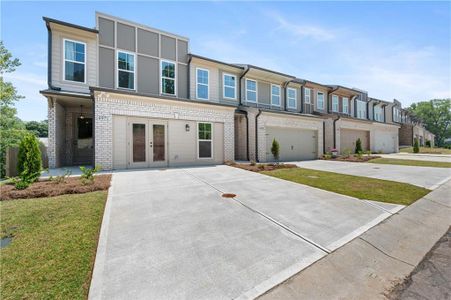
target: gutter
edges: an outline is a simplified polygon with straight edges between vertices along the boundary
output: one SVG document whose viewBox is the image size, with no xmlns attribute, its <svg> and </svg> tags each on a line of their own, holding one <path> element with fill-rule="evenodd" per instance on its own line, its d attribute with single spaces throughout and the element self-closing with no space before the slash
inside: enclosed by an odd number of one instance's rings
<svg viewBox="0 0 451 300">
<path fill-rule="evenodd" d="M 241 107 L 242 103 L 242 81 L 243 77 L 247 74 L 250 69 L 247 65 L 243 73 L 240 75 L 239 80 L 239 104 Z"/>
<path fill-rule="evenodd" d="M 96 151 L 95 142 L 95 119 L 96 114 L 95 109 L 95 100 L 94 93 L 95 92 L 91 91 L 92 109 L 93 116 L 92 121 L 92 138 L 93 156 L 92 167 L 95 167 L 96 163 L 95 162 L 95 149 Z"/>
<path fill-rule="evenodd" d="M 325 141 L 325 120 L 323 120 L 323 156 L 326 152 Z"/>
<path fill-rule="evenodd" d="M 45 22 L 46 20 L 46 25 L 48 33 L 48 61 L 47 80 L 48 86 L 50 90 L 55 90 L 59 91 L 62 89 L 61 88 L 53 86 L 52 83 L 52 37 L 52 33 L 49 21 L 44 18 Z"/>
<path fill-rule="evenodd" d="M 262 112 L 260 109 L 255 118 L 255 146 L 256 162 L 259 162 L 258 155 L 258 118 L 261 114 Z"/>
<path fill-rule="evenodd" d="M 336 150 L 336 122 L 341 119 L 341 116 L 337 116 L 339 117 L 333 121 L 333 146 Z"/>
</svg>

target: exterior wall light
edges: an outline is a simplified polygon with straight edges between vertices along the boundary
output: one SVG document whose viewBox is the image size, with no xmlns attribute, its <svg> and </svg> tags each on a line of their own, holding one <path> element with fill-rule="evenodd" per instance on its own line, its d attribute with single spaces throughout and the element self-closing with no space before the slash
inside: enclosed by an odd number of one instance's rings
<svg viewBox="0 0 451 300">
<path fill-rule="evenodd" d="M 190 130 L 190 125 L 188 124 L 186 124 L 185 127 L 186 132 L 189 132 Z"/>
</svg>

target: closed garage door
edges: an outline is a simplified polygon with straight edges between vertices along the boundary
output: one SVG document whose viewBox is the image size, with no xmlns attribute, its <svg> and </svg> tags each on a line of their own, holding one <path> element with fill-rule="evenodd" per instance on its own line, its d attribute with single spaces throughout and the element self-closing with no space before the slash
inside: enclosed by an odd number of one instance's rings
<svg viewBox="0 0 451 300">
<path fill-rule="evenodd" d="M 363 151 L 365 151 L 369 149 L 369 131 L 360 130 L 342 129 L 340 131 L 340 149 L 341 153 L 348 151 L 349 151 L 354 154 L 357 139 L 360 138 L 360 139 L 362 143 L 362 147 Z"/>
<path fill-rule="evenodd" d="M 266 127 L 266 153 L 267 161 L 275 161 L 271 151 L 272 140 L 276 139 L 279 143 L 280 147 L 280 161 L 287 161 L 308 160 L 317 158 L 317 131 L 313 130 L 299 129 L 276 127 Z"/>
<path fill-rule="evenodd" d="M 375 132 L 374 141 L 375 142 L 374 149 L 375 151 L 385 153 L 392 153 L 396 152 L 396 144 L 398 143 L 397 138 L 397 133 L 387 132 L 381 131 L 377 131 Z"/>
</svg>

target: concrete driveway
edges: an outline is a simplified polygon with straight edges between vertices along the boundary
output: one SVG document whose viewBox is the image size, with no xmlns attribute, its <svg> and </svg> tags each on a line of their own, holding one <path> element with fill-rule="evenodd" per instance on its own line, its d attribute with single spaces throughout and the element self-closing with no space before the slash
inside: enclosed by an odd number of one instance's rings
<svg viewBox="0 0 451 300">
<path fill-rule="evenodd" d="M 103 221 L 89 299 L 123 299 L 127 298 L 144 299 L 210 299 L 253 298 L 293 275 L 402 208 L 401 206 L 365 201 L 226 166 L 123 172 L 114 174 Z M 236 198 L 222 198 L 222 193 L 235 193 Z"/>
<path fill-rule="evenodd" d="M 421 167 L 412 166 L 390 165 L 371 163 L 359 163 L 323 160 L 310 161 L 294 162 L 297 166 L 305 168 L 338 173 L 359 176 L 402 182 L 411 184 L 430 189 L 434 189 L 451 178 L 451 169 L 447 168 Z"/>
<path fill-rule="evenodd" d="M 383 154 L 376 154 L 384 158 L 402 159 L 413 160 L 429 161 L 444 162 L 451 162 L 451 155 L 441 154 L 415 154 L 405 153 L 399 152 L 401 153 Z"/>
</svg>

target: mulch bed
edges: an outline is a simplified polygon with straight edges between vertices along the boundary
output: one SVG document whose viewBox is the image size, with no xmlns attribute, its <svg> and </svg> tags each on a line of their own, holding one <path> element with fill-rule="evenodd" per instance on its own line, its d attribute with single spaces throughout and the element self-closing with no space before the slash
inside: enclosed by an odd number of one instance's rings
<svg viewBox="0 0 451 300">
<path fill-rule="evenodd" d="M 47 179 L 33 183 L 27 188 L 23 190 L 17 190 L 13 184 L 5 184 L 0 186 L 0 200 L 25 199 L 31 198 L 50 197 L 67 194 L 78 194 L 102 190 L 106 190 L 110 187 L 111 175 L 96 175 L 94 180 L 92 183 L 82 184 L 80 177 L 69 177 L 63 182 L 59 183 Z"/>
<path fill-rule="evenodd" d="M 369 161 L 373 159 L 380 158 L 380 156 L 365 156 L 365 155 L 361 157 L 354 156 L 344 157 L 344 156 L 333 158 L 327 159 L 323 157 L 322 160 L 329 160 L 338 161 L 357 162 L 365 162 Z"/>
<path fill-rule="evenodd" d="M 231 166 L 239 168 L 246 170 L 255 172 L 270 171 L 279 169 L 296 168 L 297 168 L 297 165 L 293 164 L 257 164 L 253 165 L 249 164 L 231 164 Z"/>
</svg>

